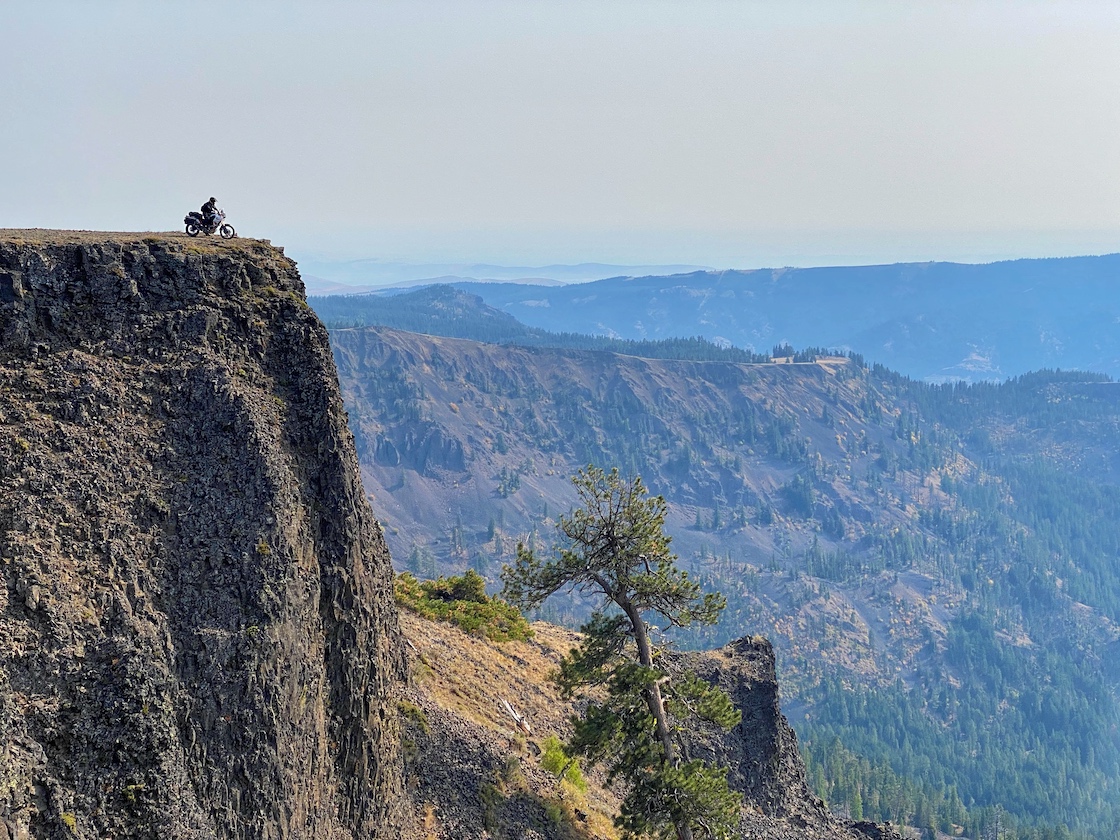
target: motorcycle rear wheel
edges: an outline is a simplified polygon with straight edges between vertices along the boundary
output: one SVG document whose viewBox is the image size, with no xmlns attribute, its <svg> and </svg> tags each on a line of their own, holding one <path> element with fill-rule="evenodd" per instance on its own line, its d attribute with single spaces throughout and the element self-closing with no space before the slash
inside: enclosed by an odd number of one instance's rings
<svg viewBox="0 0 1120 840">
<path fill-rule="evenodd" d="M 186 232 L 188 236 L 195 237 L 200 233 L 200 228 L 193 224 L 186 224 Z"/>
<path fill-rule="evenodd" d="M 231 239 L 235 237 L 236 233 L 234 227 L 229 224 L 222 224 L 219 229 L 220 236 L 224 239 Z"/>
</svg>

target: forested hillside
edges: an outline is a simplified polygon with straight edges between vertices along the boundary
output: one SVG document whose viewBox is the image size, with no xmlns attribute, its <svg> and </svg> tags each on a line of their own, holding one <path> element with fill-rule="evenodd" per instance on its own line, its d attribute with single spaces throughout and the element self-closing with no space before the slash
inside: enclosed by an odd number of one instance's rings
<svg viewBox="0 0 1120 840">
<path fill-rule="evenodd" d="M 1021 834 L 1065 824 L 1076 836 L 1100 836 L 1120 820 L 1120 708 L 1117 704 L 1120 607 L 1120 510 L 1119 387 L 1101 375 L 1037 373 L 1002 384 L 928 386 L 851 357 L 796 364 L 750 364 L 643 358 L 604 352 L 503 346 L 369 328 L 333 331 L 334 348 L 369 491 L 400 564 L 425 577 L 470 566 L 493 579 L 522 537 L 536 544 L 551 538 L 552 521 L 570 505 L 568 475 L 589 462 L 639 473 L 669 501 L 674 546 L 691 569 L 729 597 L 726 618 L 714 632 L 681 641 L 712 646 L 747 632 L 768 634 L 779 648 L 788 711 L 802 738 L 816 779 L 836 808 L 974 837 L 998 823 Z M 546 606 L 545 618 L 577 622 L 578 604 Z"/>
</svg>

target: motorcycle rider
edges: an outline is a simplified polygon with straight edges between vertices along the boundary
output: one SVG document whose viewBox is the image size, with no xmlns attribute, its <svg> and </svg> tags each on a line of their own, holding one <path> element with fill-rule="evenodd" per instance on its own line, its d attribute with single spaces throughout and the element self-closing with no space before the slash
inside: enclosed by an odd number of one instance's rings
<svg viewBox="0 0 1120 840">
<path fill-rule="evenodd" d="M 216 202 L 216 198 L 211 196 L 208 201 L 201 208 L 201 212 L 205 223 L 211 226 L 216 225 L 220 214 Z"/>
</svg>

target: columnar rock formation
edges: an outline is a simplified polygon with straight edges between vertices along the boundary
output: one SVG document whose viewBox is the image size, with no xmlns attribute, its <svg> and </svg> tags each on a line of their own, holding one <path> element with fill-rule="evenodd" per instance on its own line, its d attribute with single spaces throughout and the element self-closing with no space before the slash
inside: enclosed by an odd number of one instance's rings
<svg viewBox="0 0 1120 840">
<path fill-rule="evenodd" d="M 404 822 L 395 692 L 404 674 L 387 549 L 360 487 L 353 443 L 341 403 L 325 330 L 305 305 L 303 285 L 293 263 L 265 241 L 199 242 L 182 236 L 0 231 L 0 715 L 0 838 L 383 838 L 400 836 Z"/>
</svg>

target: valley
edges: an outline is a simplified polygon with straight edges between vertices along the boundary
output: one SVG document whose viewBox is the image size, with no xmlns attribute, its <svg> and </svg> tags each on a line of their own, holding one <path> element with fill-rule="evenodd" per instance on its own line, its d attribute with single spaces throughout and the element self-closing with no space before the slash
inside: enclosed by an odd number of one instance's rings
<svg viewBox="0 0 1120 840">
<path fill-rule="evenodd" d="M 1120 650 L 1120 581 L 1116 575 L 1119 390 L 1100 374 L 1037 373 L 1001 384 L 935 386 L 918 383 L 856 357 L 820 357 L 797 365 L 654 358 L 592 350 L 501 345 L 368 327 L 331 330 L 332 343 L 368 492 L 400 567 L 427 578 L 472 567 L 493 581 L 521 539 L 539 547 L 550 544 L 555 516 L 571 506 L 570 474 L 590 462 L 635 472 L 668 501 L 674 548 L 692 572 L 728 597 L 729 607 L 719 627 L 677 639 L 683 646 L 716 646 L 746 633 L 769 635 L 778 651 L 787 709 L 809 753 L 836 738 L 867 763 L 862 779 L 880 778 L 909 794 L 871 814 L 866 784 L 852 780 L 832 803 L 851 813 L 854 789 L 863 788 L 858 810 L 875 819 L 919 820 L 943 832 L 1004 808 L 1024 829 L 1062 823 L 1091 834 L 1116 817 L 1109 797 L 1119 764 L 1116 652 Z M 538 617 L 577 626 L 584 609 L 576 602 L 548 603 Z M 1057 773 L 1072 781 L 1059 792 L 1047 781 Z"/>
</svg>

